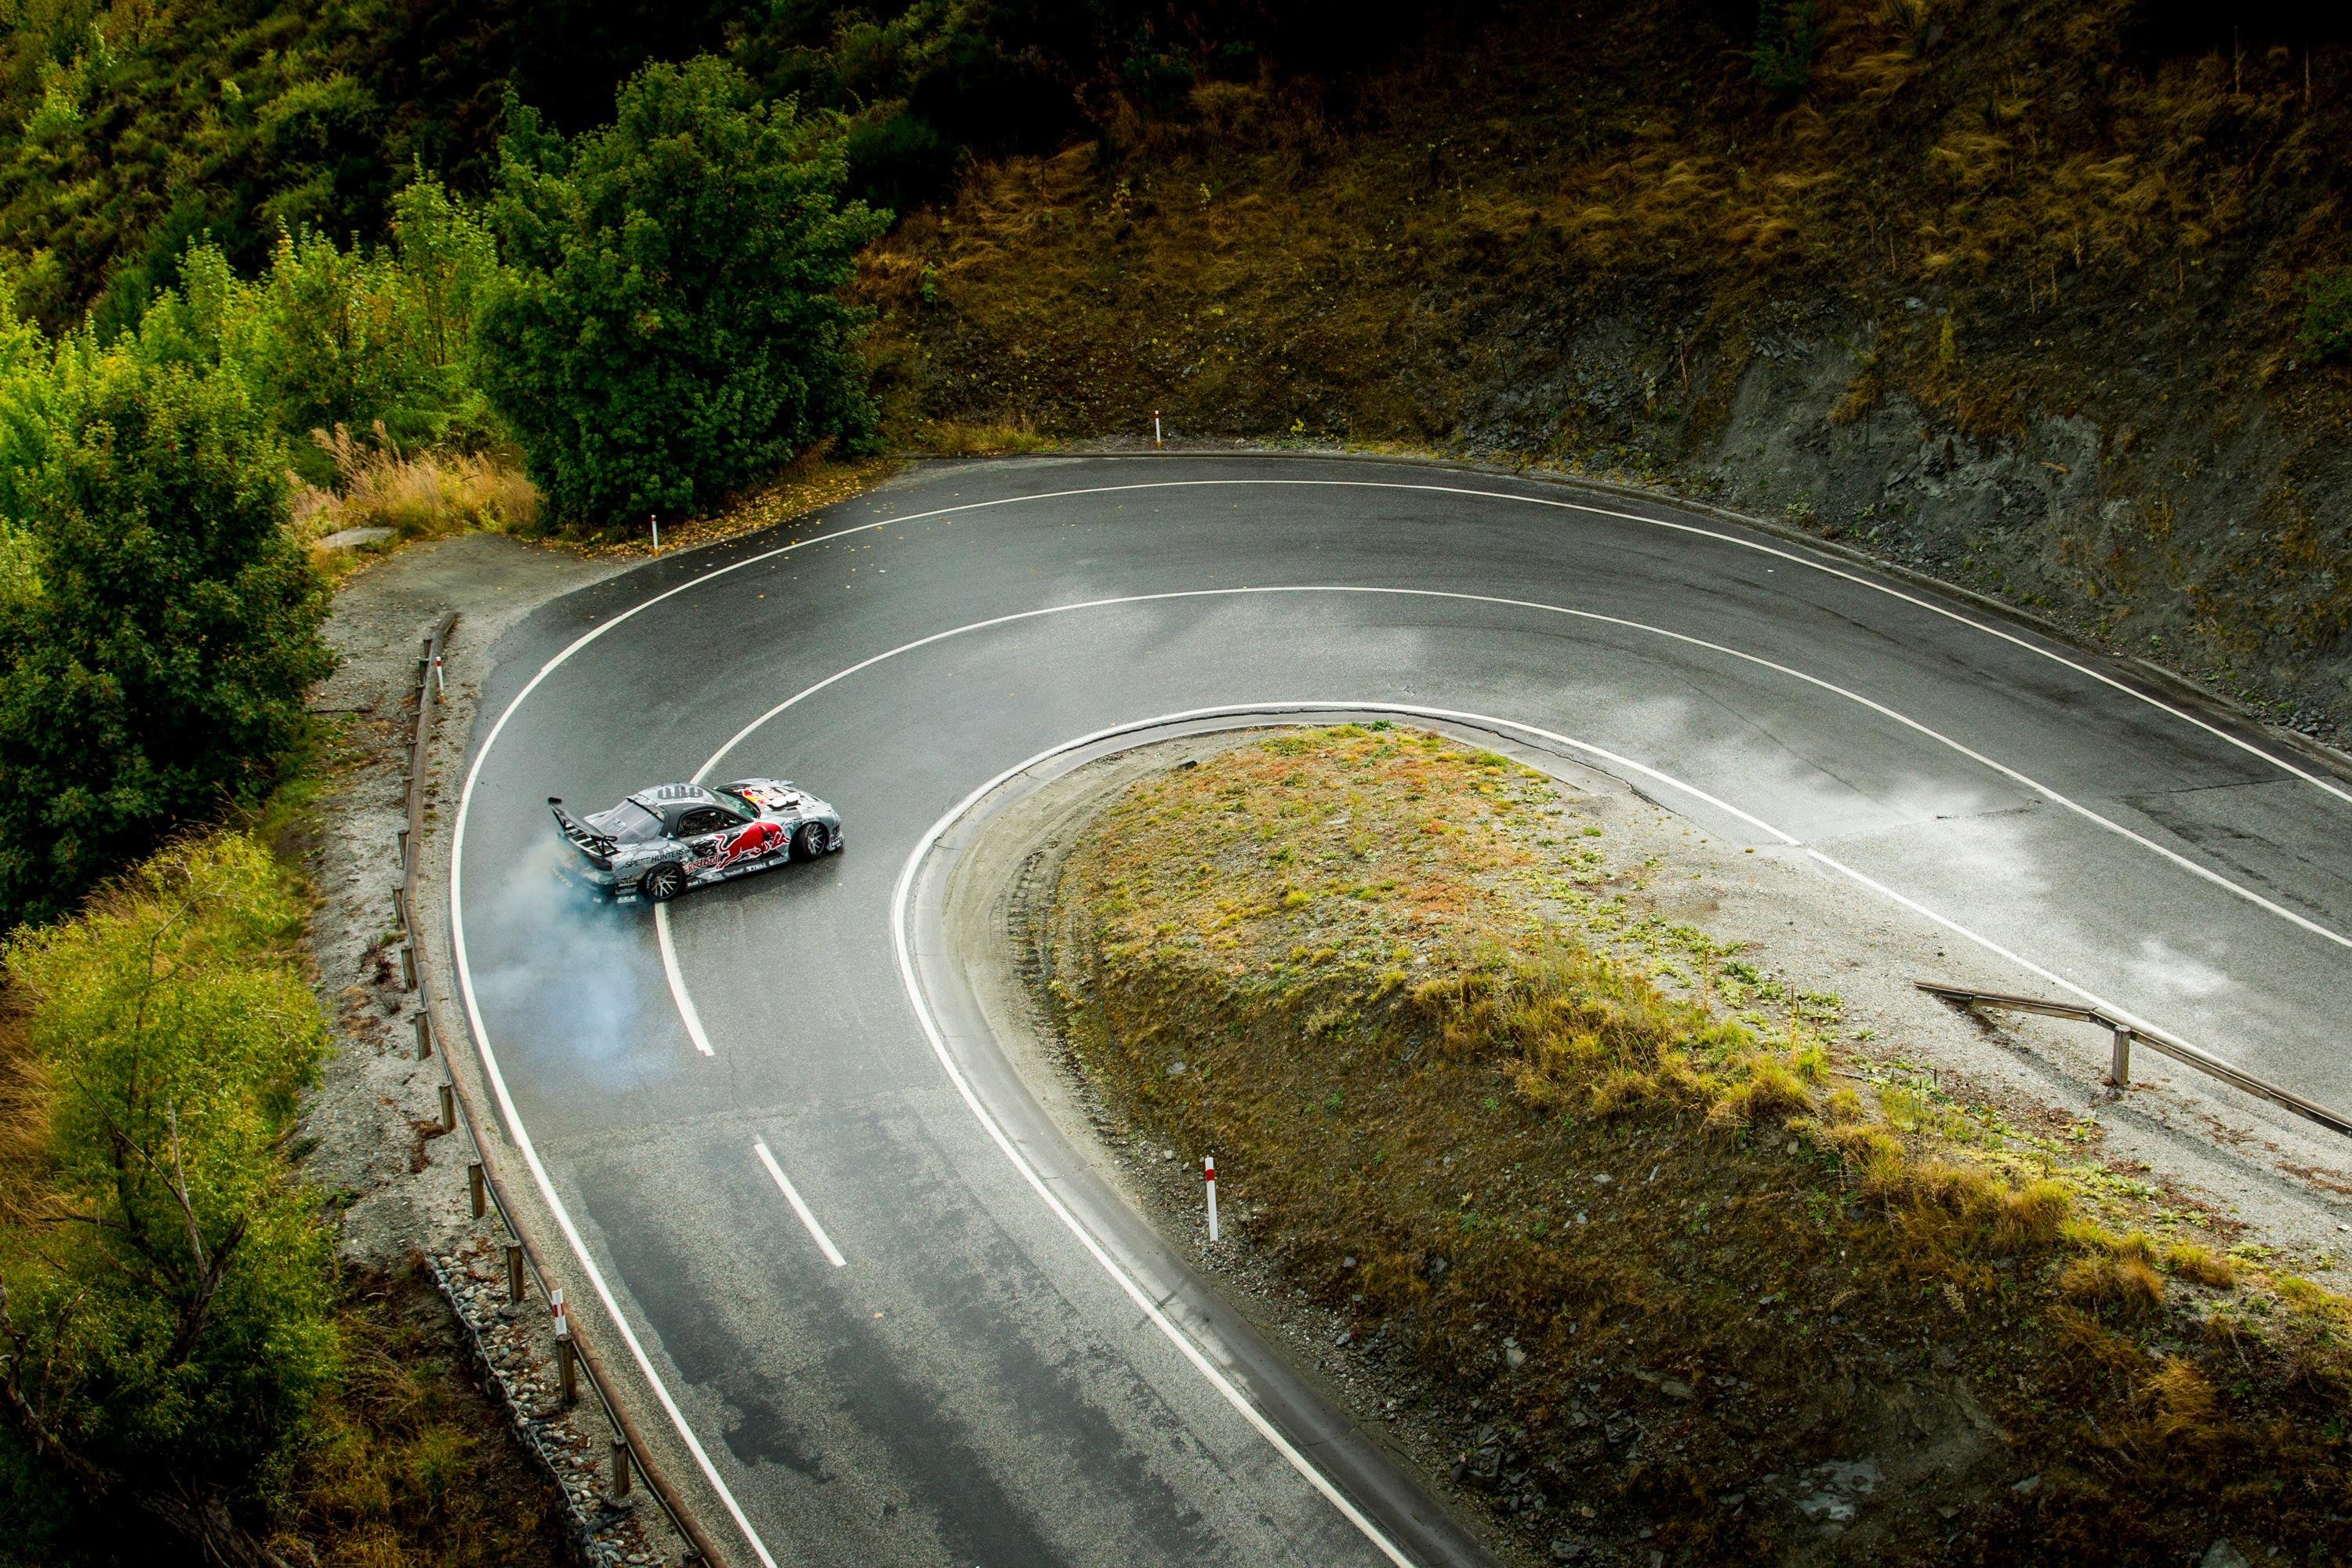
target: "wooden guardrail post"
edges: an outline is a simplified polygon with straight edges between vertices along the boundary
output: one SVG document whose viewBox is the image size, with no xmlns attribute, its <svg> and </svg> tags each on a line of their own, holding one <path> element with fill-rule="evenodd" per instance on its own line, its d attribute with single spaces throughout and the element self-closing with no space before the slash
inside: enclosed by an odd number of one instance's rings
<svg viewBox="0 0 2352 1568">
<path fill-rule="evenodd" d="M 2116 1024 L 2112 1028 L 2111 1064 L 2106 1082 L 2119 1096 L 2128 1089 L 2130 1083 L 2130 1048 L 2136 1033 L 2130 1027 Z"/>
<path fill-rule="evenodd" d="M 643 1478 L 652 1497 L 688 1544 L 684 1561 L 717 1568 L 730 1561 L 685 1506 L 625 1406 L 614 1397 L 611 1379 L 588 1339 L 573 1337 L 562 1294 L 511 1218 L 512 1209 L 490 1153 L 478 1135 L 472 1112 L 464 1111 L 476 1158 L 468 1166 L 469 1196 L 478 1219 L 494 1204 L 507 1221 L 510 1239 L 506 1248 L 509 1301 L 519 1306 L 525 1297 L 526 1271 L 538 1277 L 556 1315 L 559 1366 L 565 1405 L 576 1401 L 578 1376 L 583 1370 L 615 1428 L 613 1501 L 622 1507 L 634 1496 L 631 1471 Z M 424 762 L 434 713 L 444 692 L 440 650 L 457 617 L 452 613 L 424 644 L 419 664 L 415 737 L 407 748 L 407 822 L 397 837 L 402 879 L 396 907 L 406 936 L 403 958 L 418 965 L 412 987 L 425 993 L 425 955 L 415 950 L 418 935 L 407 918 L 415 912 L 416 867 L 411 851 L 423 844 Z M 427 1015 L 430 994 L 422 994 L 415 1023 L 419 1059 L 431 1056 L 435 1031 Z M 444 1130 L 456 1131 L 462 1106 L 457 1088 L 446 1079 L 439 1085 Z"/>
<path fill-rule="evenodd" d="M 611 1471 L 610 1498 L 616 1503 L 625 1503 L 631 1500 L 632 1469 L 629 1447 L 625 1439 L 615 1436 L 610 1444 Z"/>
</svg>

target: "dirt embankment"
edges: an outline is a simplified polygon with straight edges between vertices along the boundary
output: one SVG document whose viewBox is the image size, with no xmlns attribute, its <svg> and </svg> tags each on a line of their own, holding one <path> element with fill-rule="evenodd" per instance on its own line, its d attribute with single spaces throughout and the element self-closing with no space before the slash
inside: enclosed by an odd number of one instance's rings
<svg viewBox="0 0 2352 1568">
<path fill-rule="evenodd" d="M 1143 780 L 1108 807 L 1064 863 L 1040 944 L 1072 1065 L 1123 1126 L 1113 1142 L 1218 1155 L 1237 1262 L 1224 1277 L 1269 1299 L 1308 1298 L 1328 1343 L 1315 1352 L 1414 1449 L 1442 1443 L 1456 1484 L 1532 1557 L 1590 1563 L 2161 1563 L 2345 1556 L 2350 1304 L 2290 1272 L 2273 1251 L 2161 1180 L 2105 1163 L 2095 1127 L 1923 1070 L 1847 1019 L 1840 998 L 1764 971 L 1748 949 L 1657 913 L 1689 870 L 1599 799 L 1438 736 L 1352 727 L 1278 735 Z"/>
<path fill-rule="evenodd" d="M 2352 56 L 2339 25 L 2265 33 L 2260 16 L 2157 26 L 2144 0 L 1830 4 L 1802 87 L 1779 95 L 1754 81 L 1745 45 L 1755 8 L 1649 0 L 1626 5 L 1474 10 L 1355 80 L 1203 81 L 1186 102 L 1061 155 L 980 167 L 943 210 L 916 214 L 867 258 L 860 292 L 884 313 L 872 347 L 891 428 L 919 444 L 1149 436 L 1155 410 L 1174 437 L 1340 443 L 1544 463 L 1671 487 L 1836 537 L 2065 620 L 2084 634 L 2201 678 L 2318 734 L 2352 721 L 2352 586 L 2337 568 L 2352 549 L 2352 358 L 2318 362 L 2304 335 L 2308 291 L 2351 263 L 2343 227 Z"/>
</svg>

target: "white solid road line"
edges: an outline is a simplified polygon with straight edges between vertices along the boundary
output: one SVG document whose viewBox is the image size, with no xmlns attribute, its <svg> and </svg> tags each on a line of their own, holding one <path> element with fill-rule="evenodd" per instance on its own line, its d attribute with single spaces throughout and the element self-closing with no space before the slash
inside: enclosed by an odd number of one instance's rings
<svg viewBox="0 0 2352 1568">
<path fill-rule="evenodd" d="M 835 1268 L 845 1267 L 846 1261 L 786 1175 L 763 1141 L 755 1141 L 755 1152 L 795 1214 L 832 1266 Z"/>
<path fill-rule="evenodd" d="M 1578 511 L 1693 535 L 1779 558 L 1906 602 L 2051 660 L 2191 725 L 2341 800 L 2352 802 L 2348 792 L 2186 711 L 2018 636 L 1811 556 L 1722 531 L 1562 500 L 1461 487 L 1379 481 L 1247 479 L 1165 481 L 1089 487 L 924 509 L 795 541 L 707 572 L 647 598 L 592 627 L 549 658 L 499 713 L 467 771 L 453 830 L 449 885 L 452 952 L 467 1020 L 504 1121 L 540 1192 L 600 1301 L 689 1454 L 763 1567 L 775 1568 L 775 1560 L 719 1472 L 631 1327 L 551 1182 L 505 1080 L 481 1012 L 467 958 L 462 893 L 462 862 L 470 805 L 484 766 L 509 721 L 542 683 L 566 662 L 613 629 L 669 598 L 738 571 L 814 544 L 928 518 L 1076 497 L 1154 489 L 1290 484 L 1321 488 L 1359 488 L 1442 493 Z"/>
<path fill-rule="evenodd" d="M 1102 598 L 1008 614 L 930 634 L 877 654 L 830 675 L 772 707 L 730 738 L 692 776 L 699 784 L 736 745 L 779 715 L 811 696 L 867 668 L 934 643 L 1008 624 L 1086 610 L 1190 599 L 1250 595 L 1346 595 L 1438 599 L 1539 612 L 1635 631 L 1727 657 L 1790 678 L 1870 710 L 2034 793 L 2106 832 L 2125 839 L 2260 909 L 2340 947 L 2352 949 L 2351 938 L 2281 904 L 2083 805 L 2057 790 L 1893 708 L 1801 669 L 1725 645 L 1643 622 L 1540 602 L 1451 591 L 1339 584 L 1297 584 L 1172 591 Z M 673 973 L 673 991 L 679 995 L 682 1012 L 690 1005 Z"/>
<path fill-rule="evenodd" d="M 1045 1182 L 988 1110 L 954 1059 L 914 970 L 909 920 L 911 887 L 924 859 L 967 813 L 1006 782 L 1055 757 L 1115 738 L 1202 719 L 1370 712 L 1458 723 L 1535 738 L 1648 779 L 1726 813 L 1785 846 L 1802 848 L 1800 839 L 1779 826 L 1662 771 L 1597 745 L 1526 723 L 1473 712 L 1398 703 L 1336 700 L 1284 700 L 1182 710 L 1097 730 L 1047 749 L 996 774 L 944 814 L 916 844 L 902 869 L 891 904 L 892 936 L 903 986 L 935 1057 L 982 1128 L 1026 1184 L 1145 1316 L 1285 1459 L 1391 1562 L 1403 1565 L 1411 1560 L 1273 1425 L 1164 1311 L 1157 1300 L 1120 1266 Z M 1814 860 L 1979 946 L 2103 1008 L 2111 1006 L 2084 989 L 1815 850 L 1806 851 Z M 2126 1022 L 2139 1022 L 2116 1009 Z"/>
<path fill-rule="evenodd" d="M 933 1053 L 970 1111 L 1032 1191 L 1171 1345 L 1255 1431 L 1396 1568 L 1414 1568 L 1413 1562 L 1212 1362 L 1196 1342 L 1166 1314 L 1160 1303 L 1124 1269 L 1049 1186 L 988 1110 L 950 1052 L 916 976 L 907 929 L 909 895 L 916 872 L 939 838 L 974 805 L 1007 779 L 1057 752 L 1119 731 L 1116 730 L 1066 742 L 998 775 L 958 804 L 919 839 L 901 870 L 891 906 L 892 933 L 901 981 Z"/>
<path fill-rule="evenodd" d="M 671 933 L 667 903 L 654 906 L 658 947 L 668 985 L 692 1044 L 705 1057 L 714 1057 L 715 1053 L 682 976 Z"/>
</svg>

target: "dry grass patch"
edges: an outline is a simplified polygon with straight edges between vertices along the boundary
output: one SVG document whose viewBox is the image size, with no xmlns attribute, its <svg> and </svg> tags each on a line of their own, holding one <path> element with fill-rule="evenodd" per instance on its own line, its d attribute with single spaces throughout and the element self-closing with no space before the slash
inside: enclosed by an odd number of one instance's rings
<svg viewBox="0 0 2352 1568">
<path fill-rule="evenodd" d="M 2320 1554 L 2350 1552 L 2343 1412 L 2352 1373 L 2333 1299 L 2313 1285 L 2221 1264 L 2177 1197 L 2119 1180 L 2081 1148 L 1951 1095 L 1843 1037 L 1834 997 L 1807 994 L 1702 932 L 1654 921 L 1588 805 L 1506 759 L 1386 725 L 1283 734 L 1139 784 L 1106 811 L 1064 868 L 1048 923 L 1049 986 L 1077 1067 L 1154 1142 L 1217 1157 L 1234 1230 L 1286 1280 L 1346 1318 L 1357 1355 L 1457 1445 L 1456 1478 L 1538 1551 L 1663 1552 L 1680 1562 L 2179 1562 L 2221 1533 Z M 2185 1446 L 2234 1453 L 2230 1473 L 2178 1468 Z"/>
<path fill-rule="evenodd" d="M 1033 421 L 1021 416 L 991 422 L 938 421 L 922 426 L 912 433 L 908 445 L 919 451 L 945 457 L 987 457 L 1024 454 L 1047 449 L 1053 441 L 1037 431 Z"/>
<path fill-rule="evenodd" d="M 307 538 L 317 539 L 350 527 L 385 527 L 404 540 L 483 530 L 527 533 L 535 531 L 540 519 L 541 497 L 512 455 L 438 452 L 404 453 L 387 438 L 379 421 L 371 438 L 355 436 L 345 426 L 313 432 L 313 440 L 332 458 L 338 475 L 332 491 L 304 486 L 297 493 L 296 523 Z"/>
</svg>

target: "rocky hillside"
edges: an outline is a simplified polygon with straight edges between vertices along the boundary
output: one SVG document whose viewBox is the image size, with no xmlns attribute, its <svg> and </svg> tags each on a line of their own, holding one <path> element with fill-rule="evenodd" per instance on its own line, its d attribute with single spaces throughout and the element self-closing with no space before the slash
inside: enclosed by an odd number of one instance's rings
<svg viewBox="0 0 2352 1568">
<path fill-rule="evenodd" d="M 2345 227 L 2352 24 L 2273 4 L 2222 10 L 2149 0 L 1832 0 L 1747 6 L 1643 0 L 1622 5 L 1522 6 L 1456 25 L 1369 74 L 1199 73 L 1186 90 L 1113 104 L 1097 142 L 975 166 L 953 201 L 911 216 L 868 258 L 860 290 L 882 313 L 872 353 L 895 433 L 913 444 L 971 443 L 975 431 L 1135 438 L 1159 408 L 1176 437 L 1297 439 L 1549 463 L 1660 484 L 1849 541 L 2040 610 L 2116 648 L 2199 676 L 2315 734 L 2352 721 L 2352 584 L 2342 572 L 2352 513 L 2351 272 Z"/>
</svg>

